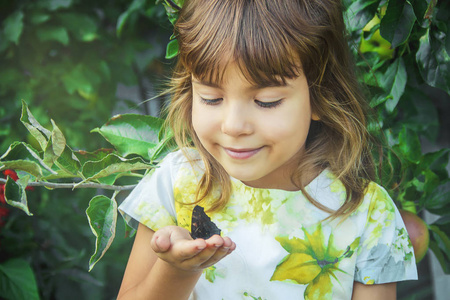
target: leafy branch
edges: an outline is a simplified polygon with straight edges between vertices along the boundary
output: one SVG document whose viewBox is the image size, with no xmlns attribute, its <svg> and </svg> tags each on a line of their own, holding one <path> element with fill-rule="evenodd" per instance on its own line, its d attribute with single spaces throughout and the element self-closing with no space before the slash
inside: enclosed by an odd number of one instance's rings
<svg viewBox="0 0 450 300">
<path fill-rule="evenodd" d="M 137 186 L 135 185 L 126 185 L 122 186 L 112 185 L 93 183 L 80 183 L 82 184 L 76 182 L 72 183 L 59 183 L 45 182 L 39 181 L 37 182 L 31 182 L 26 186 L 33 187 L 45 187 L 51 189 L 65 189 L 86 188 L 101 189 L 119 191 L 130 190 Z M 7 179 L 0 178 L 0 184 L 6 184 Z"/>
<path fill-rule="evenodd" d="M 114 191 L 114 195 L 110 198 L 104 195 L 93 197 L 86 212 L 92 230 L 97 239 L 95 252 L 90 259 L 90 270 L 103 255 L 111 244 L 114 237 L 117 215 L 117 205 L 115 198 L 118 192 L 134 188 L 136 184 L 128 185 L 119 185 L 115 184 L 121 177 L 129 177 L 142 178 L 142 171 L 147 171 L 155 167 L 157 162 L 169 152 L 172 136 L 163 129 L 163 120 L 154 117 L 141 115 L 119 115 L 112 118 L 103 126 L 91 131 L 100 134 L 116 149 L 100 149 L 94 152 L 74 151 L 66 143 L 66 138 L 53 120 L 53 130 L 45 129 L 35 118 L 24 101 L 23 103 L 21 121 L 39 145 L 39 150 L 24 142 L 14 142 L 4 155 L 0 157 L 0 171 L 7 169 L 13 169 L 18 173 L 20 178 L 16 181 L 10 178 L 0 180 L 0 184 L 4 184 L 5 199 L 8 204 L 22 210 L 29 215 L 33 214 L 29 211 L 26 191 L 27 187 L 68 188 L 66 189 L 93 188 Z M 78 182 L 66 183 L 59 181 L 71 179 Z"/>
</svg>

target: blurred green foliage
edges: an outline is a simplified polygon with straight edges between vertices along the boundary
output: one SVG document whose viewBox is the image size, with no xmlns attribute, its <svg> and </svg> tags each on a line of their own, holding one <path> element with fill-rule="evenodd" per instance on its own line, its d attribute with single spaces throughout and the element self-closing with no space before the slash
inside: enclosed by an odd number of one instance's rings
<svg viewBox="0 0 450 300">
<path fill-rule="evenodd" d="M 0 34 L 0 128 L 0 149 L 3 153 L 14 140 L 22 140 L 26 133 L 20 125 L 14 121 L 20 113 L 22 99 L 34 108 L 33 112 L 44 126 L 50 125 L 50 116 L 58 123 L 61 129 L 70 139 L 71 147 L 83 149 L 88 146 L 94 149 L 106 144 L 94 136 L 85 135 L 89 130 L 105 122 L 110 116 L 117 102 L 116 91 L 118 82 L 129 87 L 140 84 L 145 77 L 154 77 L 161 74 L 161 66 L 155 60 L 163 55 L 170 31 L 170 24 L 165 16 L 164 8 L 151 1 L 123 1 L 47 0 L 43 1 L 0 1 L 0 20 L 2 20 Z"/>
</svg>

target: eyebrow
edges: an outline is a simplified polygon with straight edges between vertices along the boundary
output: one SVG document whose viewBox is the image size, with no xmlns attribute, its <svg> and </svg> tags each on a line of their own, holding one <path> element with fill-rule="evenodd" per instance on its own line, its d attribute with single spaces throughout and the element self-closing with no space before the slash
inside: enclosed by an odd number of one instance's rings
<svg viewBox="0 0 450 300">
<path fill-rule="evenodd" d="M 252 85 L 250 89 L 252 90 L 256 90 L 265 88 L 276 87 L 288 87 L 292 86 L 288 83 L 286 82 L 280 82 L 278 83 L 273 82 L 266 84 L 262 84 Z M 223 88 L 218 84 L 213 82 L 203 80 L 199 80 L 195 79 L 191 82 L 198 84 L 214 88 L 221 89 Z"/>
</svg>

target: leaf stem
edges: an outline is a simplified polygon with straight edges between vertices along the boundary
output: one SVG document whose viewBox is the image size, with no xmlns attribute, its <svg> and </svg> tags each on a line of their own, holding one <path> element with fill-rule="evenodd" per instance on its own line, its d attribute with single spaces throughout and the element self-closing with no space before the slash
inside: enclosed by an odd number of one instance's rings
<svg viewBox="0 0 450 300">
<path fill-rule="evenodd" d="M 45 187 L 53 189 L 60 188 L 70 189 L 81 188 L 91 188 L 111 190 L 117 191 L 130 190 L 137 186 L 135 185 L 126 185 L 122 186 L 112 185 L 93 183 L 84 183 L 80 184 L 74 183 L 59 183 L 45 182 L 40 181 L 36 182 L 31 182 L 26 186 L 37 187 Z M 6 183 L 6 179 L 0 178 L 0 184 L 4 184 Z"/>
<path fill-rule="evenodd" d="M 170 6 L 174 9 L 178 11 L 181 10 L 181 7 L 180 7 L 172 1 L 170 0 L 166 0 L 166 3 L 170 4 L 168 5 Z"/>
</svg>

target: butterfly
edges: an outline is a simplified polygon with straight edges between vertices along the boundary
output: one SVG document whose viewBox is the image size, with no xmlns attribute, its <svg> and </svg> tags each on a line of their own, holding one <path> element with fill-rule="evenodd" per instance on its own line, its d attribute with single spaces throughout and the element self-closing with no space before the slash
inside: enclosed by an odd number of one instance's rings
<svg viewBox="0 0 450 300">
<path fill-rule="evenodd" d="M 221 231 L 205 212 L 203 207 L 196 205 L 193 210 L 192 216 L 191 227 L 191 235 L 193 239 L 201 238 L 203 239 L 207 239 L 216 234 L 220 235 Z"/>
</svg>

